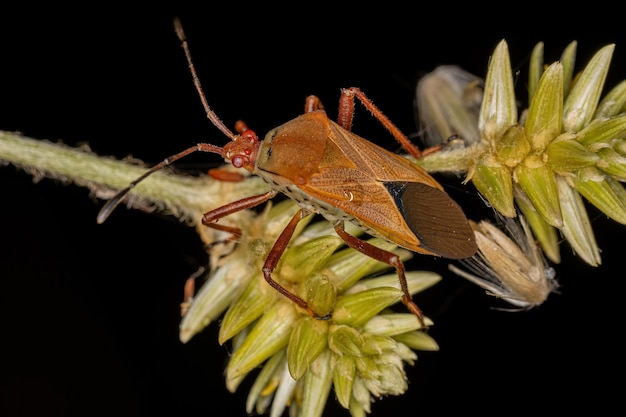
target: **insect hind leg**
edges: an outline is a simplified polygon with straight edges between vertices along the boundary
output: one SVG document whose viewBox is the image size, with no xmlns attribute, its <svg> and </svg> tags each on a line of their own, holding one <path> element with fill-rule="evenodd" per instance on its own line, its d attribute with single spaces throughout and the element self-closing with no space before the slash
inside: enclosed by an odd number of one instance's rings
<svg viewBox="0 0 626 417">
<path fill-rule="evenodd" d="M 354 102 L 355 96 L 362 104 L 394 137 L 409 154 L 416 158 L 421 158 L 423 154 L 409 139 L 405 134 L 401 132 L 389 118 L 357 87 L 351 87 L 342 90 L 339 105 L 338 124 L 347 130 L 351 131 L 354 112 Z"/>
<path fill-rule="evenodd" d="M 350 234 L 345 231 L 343 222 L 335 224 L 334 228 L 336 232 L 346 243 L 350 247 L 372 258 L 385 263 L 395 268 L 398 275 L 401 290 L 403 294 L 402 301 L 405 306 L 418 318 L 421 328 L 426 329 L 427 326 L 422 312 L 412 299 L 406 279 L 404 265 L 399 256 L 389 251 L 380 248 Z"/>
</svg>

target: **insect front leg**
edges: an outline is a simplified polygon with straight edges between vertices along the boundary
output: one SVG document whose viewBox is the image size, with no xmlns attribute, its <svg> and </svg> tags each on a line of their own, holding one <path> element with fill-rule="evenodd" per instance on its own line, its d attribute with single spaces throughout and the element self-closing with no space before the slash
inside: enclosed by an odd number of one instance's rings
<svg viewBox="0 0 626 417">
<path fill-rule="evenodd" d="M 276 195 L 276 191 L 270 190 L 269 192 L 245 198 L 225 205 L 205 213 L 202 219 L 202 224 L 208 227 L 218 230 L 227 232 L 232 234 L 231 240 L 235 240 L 241 237 L 241 231 L 239 228 L 218 224 L 217 221 L 222 218 L 230 214 L 257 206 L 267 201 Z"/>
<path fill-rule="evenodd" d="M 410 311 L 416 315 L 422 328 L 428 328 L 425 324 L 423 313 L 413 301 L 409 290 L 405 275 L 405 270 L 404 265 L 399 256 L 391 252 L 375 246 L 361 239 L 351 235 L 345 231 L 343 222 L 339 222 L 334 225 L 335 231 L 346 243 L 350 247 L 372 258 L 385 263 L 395 268 L 399 278 L 400 287 L 403 293 L 402 302 Z"/>
<path fill-rule="evenodd" d="M 289 291 L 273 279 L 271 275 L 288 245 L 299 222 L 304 218 L 310 214 L 307 210 L 300 209 L 292 218 L 277 239 L 267 257 L 262 269 L 265 279 L 270 286 L 300 307 L 304 309 L 313 317 L 320 320 L 326 320 L 330 318 L 331 314 L 320 316 L 311 309 L 306 301 Z"/>
</svg>

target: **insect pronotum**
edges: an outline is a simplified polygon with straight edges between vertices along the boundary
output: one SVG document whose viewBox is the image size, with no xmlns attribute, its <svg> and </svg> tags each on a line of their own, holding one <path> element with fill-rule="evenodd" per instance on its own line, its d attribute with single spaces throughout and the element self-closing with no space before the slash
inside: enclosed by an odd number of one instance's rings
<svg viewBox="0 0 626 417">
<path fill-rule="evenodd" d="M 403 296 L 402 301 L 424 326 L 423 314 L 413 301 L 406 282 L 404 265 L 396 254 L 377 247 L 346 232 L 343 223 L 349 221 L 359 226 L 366 232 L 418 253 L 460 259 L 472 256 L 476 251 L 474 235 L 461 208 L 425 170 L 403 157 L 387 150 L 351 132 L 355 98 L 379 120 L 408 153 L 418 158 L 423 154 L 373 103 L 361 90 L 355 87 L 343 89 L 340 98 L 337 124 L 330 120 L 317 96 L 306 97 L 304 114 L 270 131 L 263 141 L 242 120 L 236 123 L 234 133 L 220 120 L 208 104 L 192 61 L 187 41 L 179 21 L 175 19 L 175 28 L 185 54 L 193 80 L 209 120 L 232 141 L 221 147 L 207 143 L 199 143 L 163 160 L 122 190 L 101 209 L 97 219 L 101 224 L 134 186 L 153 173 L 181 158 L 198 151 L 218 154 L 237 168 L 243 168 L 260 177 L 271 187 L 270 191 L 239 200 L 206 212 L 201 220 L 205 226 L 232 233 L 234 239 L 241 235 L 240 229 L 216 223 L 219 219 L 238 211 L 255 207 L 282 193 L 295 201 L 301 207 L 277 239 L 267 257 L 262 269 L 265 279 L 273 288 L 317 319 L 328 319 L 330 314 L 321 316 L 311 309 L 306 301 L 288 290 L 272 278 L 272 273 L 286 248 L 300 220 L 314 213 L 320 214 L 332 223 L 336 232 L 349 247 L 396 268 Z"/>
</svg>

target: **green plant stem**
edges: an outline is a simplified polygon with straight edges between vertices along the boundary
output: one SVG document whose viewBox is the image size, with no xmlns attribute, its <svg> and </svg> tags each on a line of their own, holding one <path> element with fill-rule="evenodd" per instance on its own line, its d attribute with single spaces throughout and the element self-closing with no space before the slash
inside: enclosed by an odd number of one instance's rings
<svg viewBox="0 0 626 417">
<path fill-rule="evenodd" d="M 37 140 L 6 131 L 0 131 L 0 160 L 7 162 L 31 174 L 37 180 L 48 178 L 87 187 L 99 199 L 110 199 L 121 189 L 146 172 L 146 166 L 136 160 L 119 160 L 109 157 L 98 156 L 85 147 L 78 148 L 43 140 Z M 217 181 L 208 176 L 195 176 L 178 174 L 166 169 L 157 172 L 136 186 L 127 198 L 127 204 L 131 207 L 141 208 L 145 210 L 160 210 L 196 225 L 200 221 L 202 213 L 209 210 L 251 195 L 266 192 L 268 188 L 259 177 L 246 176 L 243 181 L 237 182 Z"/>
</svg>

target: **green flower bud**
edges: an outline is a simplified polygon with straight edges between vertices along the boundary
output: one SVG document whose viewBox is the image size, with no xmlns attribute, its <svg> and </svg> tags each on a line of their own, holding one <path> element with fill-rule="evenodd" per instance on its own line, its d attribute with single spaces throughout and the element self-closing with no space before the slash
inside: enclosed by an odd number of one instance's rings
<svg viewBox="0 0 626 417">
<path fill-rule="evenodd" d="M 578 77 L 565 101 L 563 108 L 563 130 L 567 132 L 579 132 L 592 120 L 597 108 L 615 46 L 613 43 L 600 49 L 592 58 L 583 71 Z"/>
<path fill-rule="evenodd" d="M 364 324 L 381 311 L 391 305 L 399 301 L 402 297 L 402 291 L 396 288 L 390 287 L 381 287 L 367 290 L 357 293 L 338 296 L 333 315 L 333 320 L 337 323 L 358 327 Z"/>
<path fill-rule="evenodd" d="M 577 42 L 572 40 L 564 50 L 561 56 L 560 61 L 563 66 L 563 96 L 566 97 L 568 96 L 572 85 L 575 67 L 575 62 L 577 46 Z"/>
<path fill-rule="evenodd" d="M 325 320 L 318 320 L 311 317 L 304 317 L 297 322 L 291 334 L 287 350 L 287 358 L 290 374 L 296 380 L 300 379 L 307 371 L 310 365 L 327 346 L 327 338 L 329 323 Z"/>
<path fill-rule="evenodd" d="M 516 180 L 535 208 L 548 223 L 556 227 L 562 227 L 562 219 L 555 179 L 555 175 L 553 171 L 543 163 L 538 156 L 527 158 L 524 163 L 516 168 L 515 172 Z"/>
<path fill-rule="evenodd" d="M 255 272 L 253 277 L 238 298 L 233 301 L 223 318 L 219 331 L 219 343 L 223 344 L 256 320 L 260 317 L 279 299 L 280 295 L 273 290 L 265 281 L 261 272 Z"/>
<path fill-rule="evenodd" d="M 578 142 L 570 139 L 571 135 L 564 134 L 560 136 L 564 139 L 558 138 L 547 146 L 546 150 L 547 164 L 554 170 L 558 172 L 565 172 L 572 171 L 586 167 L 593 166 L 598 160 L 598 155 L 587 150 L 587 148 Z"/>
<path fill-rule="evenodd" d="M 281 280 L 294 283 L 301 282 L 305 277 L 318 270 L 324 265 L 335 250 L 344 244 L 343 240 L 337 236 L 328 235 L 312 239 L 305 243 L 289 247 L 281 257 L 275 273 Z"/>
<path fill-rule="evenodd" d="M 309 371 L 304 375 L 301 393 L 301 403 L 299 407 L 295 405 L 296 409 L 300 408 L 296 415 L 303 416 L 322 416 L 324 411 L 329 394 L 331 390 L 334 373 L 331 366 L 331 353 L 325 349 L 316 359 L 311 365 Z"/>
<path fill-rule="evenodd" d="M 248 414 L 265 414 L 270 404 L 274 408 L 285 407 L 288 401 L 280 401 L 280 398 L 272 404 L 272 400 L 277 389 L 280 385 L 282 375 L 286 373 L 285 368 L 286 349 L 282 349 L 266 361 L 256 378 L 249 392 L 246 403 L 246 410 Z"/>
<path fill-rule="evenodd" d="M 335 362 L 333 372 L 333 383 L 336 395 L 339 402 L 344 408 L 349 409 L 352 396 L 353 387 L 356 375 L 356 365 L 353 357 L 345 355 L 347 356 L 335 356 Z"/>
<path fill-rule="evenodd" d="M 539 243 L 544 253 L 549 260 L 557 264 L 560 263 L 560 237 L 557 233 L 557 229 L 553 226 L 546 222 L 544 218 L 539 214 L 526 194 L 521 189 L 519 185 L 515 185 L 514 192 L 515 202 L 521 213 L 526 219 L 531 229 L 533 234 Z"/>
<path fill-rule="evenodd" d="M 512 179 L 510 168 L 497 164 L 487 165 L 479 161 L 471 179 L 477 189 L 489 202 L 495 209 L 503 215 L 509 217 L 514 217 L 516 214 L 513 202 Z"/>
<path fill-rule="evenodd" d="M 260 365 L 279 350 L 286 346 L 289 340 L 293 325 L 300 316 L 291 302 L 278 302 L 262 316 L 245 338 L 241 344 L 234 352 L 230 359 L 226 369 L 226 382 L 229 390 L 233 391 L 237 388 L 233 383 L 240 377 L 247 374 Z"/>
<path fill-rule="evenodd" d="M 615 116 L 624 111 L 626 104 L 626 80 L 624 80 L 608 92 L 600 102 L 596 111 L 594 118 L 597 119 L 609 118 Z"/>
<path fill-rule="evenodd" d="M 619 181 L 626 181 L 626 156 L 617 152 L 613 149 L 609 148 L 604 148 L 599 150 L 597 154 L 600 159 L 597 164 L 597 167 L 607 174 Z"/>
<path fill-rule="evenodd" d="M 479 119 L 479 130 L 483 139 L 492 144 L 511 126 L 517 122 L 517 106 L 515 98 L 514 85 L 507 43 L 503 39 L 497 46 L 492 56 L 485 82 L 484 98 L 482 104 Z"/>
<path fill-rule="evenodd" d="M 534 150 L 542 150 L 556 137 L 561 133 L 562 123 L 563 99 L 563 71 L 562 64 L 558 62 L 549 66 L 543 74 L 540 80 L 528 110 L 524 127 L 528 138 Z"/>
<path fill-rule="evenodd" d="M 612 178 L 604 175 L 595 168 L 589 168 L 579 171 L 577 176 L 572 179 L 575 189 L 590 202 L 609 217 L 622 224 L 626 224 L 626 192 L 621 184 Z"/>
<path fill-rule="evenodd" d="M 336 291 L 334 286 L 330 281 L 327 275 L 319 273 L 310 276 L 305 280 L 306 299 L 309 306 L 318 316 L 323 317 L 330 315 L 332 313 L 336 299 Z"/>
<path fill-rule="evenodd" d="M 564 236 L 577 255 L 581 257 L 586 263 L 592 266 L 598 266 L 601 262 L 600 254 L 585 206 L 578 192 L 569 184 L 565 178 L 557 176 L 557 185 L 562 209 L 563 219 L 563 224 L 561 231 Z"/>
<path fill-rule="evenodd" d="M 328 344 L 330 349 L 338 356 L 348 355 L 349 356 L 358 357 L 362 355 L 363 337 L 362 333 L 353 327 L 345 325 L 332 325 L 329 331 L 329 337 Z"/>
<path fill-rule="evenodd" d="M 421 328 L 419 321 L 414 314 L 404 313 L 403 314 L 397 313 L 395 314 L 380 314 L 374 317 L 365 324 L 362 330 L 365 332 L 381 336 L 395 336 L 401 334 L 410 332 Z M 427 320 L 427 324 L 432 325 L 431 321 Z"/>
<path fill-rule="evenodd" d="M 394 336 L 393 337 L 395 340 L 405 345 L 411 349 L 425 351 L 439 351 L 439 346 L 435 339 L 427 333 L 422 331 L 412 331 Z"/>
<path fill-rule="evenodd" d="M 606 119 L 600 120 L 595 120 L 578 133 L 578 141 L 592 152 L 607 146 L 611 146 L 614 142 L 621 141 L 626 135 L 626 114 L 620 114 L 620 115 Z"/>
</svg>

